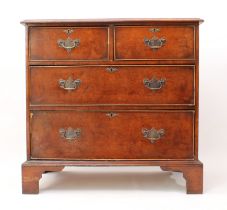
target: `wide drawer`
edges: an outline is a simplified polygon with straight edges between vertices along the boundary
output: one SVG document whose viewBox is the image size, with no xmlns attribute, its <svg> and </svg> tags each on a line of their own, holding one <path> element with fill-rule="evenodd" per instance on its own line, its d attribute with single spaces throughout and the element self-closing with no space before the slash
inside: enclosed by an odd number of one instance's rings
<svg viewBox="0 0 227 210">
<path fill-rule="evenodd" d="M 136 104 L 141 105 L 145 104 L 158 105 L 194 105 L 194 66 L 111 66 L 93 66 L 61 67 L 31 67 L 31 84 L 30 89 L 31 94 L 30 99 L 32 105 L 47 104 L 67 104 L 71 105 L 78 104 L 117 104 Z"/>
<path fill-rule="evenodd" d="M 108 38 L 108 27 L 80 27 L 76 28 L 50 27 L 31 27 L 29 35 L 29 54 L 30 60 L 87 60 L 85 61 L 94 60 L 108 60 Z"/>
<path fill-rule="evenodd" d="M 120 60 L 175 60 L 188 59 L 190 60 L 195 58 L 195 31 L 194 26 L 130 26 L 126 27 L 124 26 L 115 27 L 115 59 Z"/>
<path fill-rule="evenodd" d="M 35 111 L 32 116 L 31 125 L 31 158 L 34 159 L 87 159 L 192 159 L 194 152 L 194 111 L 188 111 L 124 111 L 112 112 L 60 111 Z"/>
</svg>

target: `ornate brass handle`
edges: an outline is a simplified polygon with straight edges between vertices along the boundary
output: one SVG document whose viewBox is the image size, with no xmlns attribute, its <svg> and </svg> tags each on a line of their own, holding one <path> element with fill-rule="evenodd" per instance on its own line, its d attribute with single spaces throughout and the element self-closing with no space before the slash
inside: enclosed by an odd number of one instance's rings
<svg viewBox="0 0 227 210">
<path fill-rule="evenodd" d="M 61 79 L 57 82 L 59 83 L 59 87 L 64 89 L 67 90 L 74 90 L 78 88 L 81 82 L 79 79 L 73 80 L 72 77 L 70 77 L 66 80 Z"/>
<path fill-rule="evenodd" d="M 144 42 L 146 46 L 150 47 L 152 50 L 156 50 L 162 47 L 166 42 L 165 38 L 158 38 L 155 36 L 154 36 L 150 39 L 144 38 Z"/>
<path fill-rule="evenodd" d="M 163 38 L 157 38 L 159 37 L 155 36 L 155 33 L 160 32 L 160 29 L 158 28 L 151 28 L 150 31 L 154 34 L 152 38 L 150 39 L 146 38 L 145 36 L 144 41 L 145 46 L 147 46 L 151 48 L 152 50 L 156 50 L 160 48 L 165 45 L 166 41 L 166 39 L 162 37 Z"/>
<path fill-rule="evenodd" d="M 157 80 L 154 76 L 151 80 L 147 79 L 144 79 L 143 82 L 146 88 L 147 87 L 149 89 L 154 91 L 160 89 L 164 86 L 166 79 L 161 78 L 163 79 Z"/>
<path fill-rule="evenodd" d="M 74 30 L 72 29 L 67 29 L 63 31 L 68 35 L 68 38 L 66 40 L 60 39 L 57 41 L 58 46 L 67 50 L 67 52 L 72 52 L 70 51 L 74 48 L 77 48 L 79 46 L 80 42 L 80 40 L 78 39 L 74 39 L 74 40 L 69 37 L 72 32 L 73 34 Z"/>
<path fill-rule="evenodd" d="M 62 128 L 59 129 L 59 133 L 61 137 L 67 140 L 74 140 L 79 138 L 81 133 L 81 130 L 78 128 L 74 129 L 70 127 L 66 129 Z"/>
<path fill-rule="evenodd" d="M 80 42 L 80 40 L 78 39 L 74 39 L 74 40 L 69 37 L 65 40 L 61 39 L 60 38 L 57 42 L 59 47 L 63 48 L 67 50 L 67 52 L 70 52 L 73 48 L 77 48 L 79 46 Z"/>
<path fill-rule="evenodd" d="M 155 143 L 158 140 L 163 136 L 165 135 L 165 130 L 163 129 L 157 130 L 154 128 L 149 129 L 145 128 L 142 128 L 142 131 L 143 137 L 149 140 L 150 140 L 151 143 Z"/>
</svg>

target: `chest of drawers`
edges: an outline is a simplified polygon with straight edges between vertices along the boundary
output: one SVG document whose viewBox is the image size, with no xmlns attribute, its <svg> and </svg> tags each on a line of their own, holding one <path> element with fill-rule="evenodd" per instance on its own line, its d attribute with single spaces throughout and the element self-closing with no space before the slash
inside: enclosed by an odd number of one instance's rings
<svg viewBox="0 0 227 210">
<path fill-rule="evenodd" d="M 104 20 L 27 20 L 22 22 L 26 28 L 26 60 L 27 102 L 27 161 L 22 164 L 22 183 L 23 193 L 39 193 L 39 181 L 43 173 L 61 171 L 66 166 L 160 166 L 162 170 L 182 172 L 186 182 L 187 193 L 202 193 L 203 186 L 203 165 L 198 159 L 198 116 L 199 102 L 198 98 L 199 78 L 199 25 L 202 20 L 196 19 L 108 19 Z"/>
</svg>

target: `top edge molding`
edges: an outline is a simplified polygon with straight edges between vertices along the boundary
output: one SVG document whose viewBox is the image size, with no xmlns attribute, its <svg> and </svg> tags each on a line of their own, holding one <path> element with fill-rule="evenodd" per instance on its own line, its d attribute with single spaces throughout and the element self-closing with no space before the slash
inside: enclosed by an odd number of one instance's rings
<svg viewBox="0 0 227 210">
<path fill-rule="evenodd" d="M 138 18 L 133 18 L 127 19 L 129 18 L 123 18 L 115 19 L 109 18 L 111 19 L 30 19 L 21 21 L 20 23 L 24 25 L 65 25 L 72 24 L 70 25 L 83 24 L 124 24 L 124 25 L 132 23 L 149 23 L 153 24 L 158 23 L 167 23 L 195 24 L 199 24 L 203 22 L 204 22 L 204 20 L 199 18 Z"/>
</svg>

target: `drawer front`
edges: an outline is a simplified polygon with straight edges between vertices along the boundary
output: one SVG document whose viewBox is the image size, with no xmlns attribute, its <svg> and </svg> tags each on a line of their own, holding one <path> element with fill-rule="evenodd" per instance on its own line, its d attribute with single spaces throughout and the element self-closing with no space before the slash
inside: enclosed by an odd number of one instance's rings
<svg viewBox="0 0 227 210">
<path fill-rule="evenodd" d="M 195 49 L 195 40 L 194 36 L 195 32 L 194 26 L 158 26 L 124 27 L 118 26 L 120 27 L 115 27 L 115 59 L 120 60 L 171 60 L 190 59 L 194 59 L 195 57 L 194 53 Z"/>
<path fill-rule="evenodd" d="M 94 60 L 108 60 L 108 29 L 107 27 L 67 28 L 60 28 L 50 27 L 52 28 L 44 27 L 31 27 L 29 35 L 29 39 L 30 55 L 29 53 L 30 60 L 87 60 L 85 61 Z"/>
<path fill-rule="evenodd" d="M 37 105 L 38 104 L 94 104 L 135 104 L 142 105 L 146 104 L 161 105 L 194 105 L 194 66 L 111 66 L 81 66 L 79 67 L 31 67 L 31 104 Z"/>
<path fill-rule="evenodd" d="M 72 159 L 76 160 L 81 159 L 192 159 L 194 152 L 194 111 L 181 111 L 177 112 L 171 111 L 152 111 L 120 111 L 115 113 L 103 112 L 97 112 L 57 111 L 34 111 L 31 123 L 31 153 L 32 159 Z"/>
</svg>

